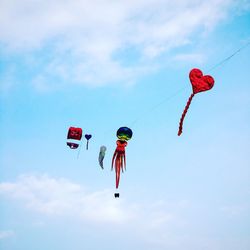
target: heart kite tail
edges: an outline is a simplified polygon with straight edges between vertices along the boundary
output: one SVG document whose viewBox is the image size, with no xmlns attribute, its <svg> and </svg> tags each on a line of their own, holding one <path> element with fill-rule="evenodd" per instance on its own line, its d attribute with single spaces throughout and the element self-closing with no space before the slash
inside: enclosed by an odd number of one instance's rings
<svg viewBox="0 0 250 250">
<path fill-rule="evenodd" d="M 188 110 L 191 103 L 192 99 L 193 98 L 195 94 L 193 93 L 192 93 L 189 98 L 187 103 L 183 112 L 179 123 L 179 127 L 178 136 L 180 136 L 182 134 L 183 122 L 186 114 Z"/>
</svg>

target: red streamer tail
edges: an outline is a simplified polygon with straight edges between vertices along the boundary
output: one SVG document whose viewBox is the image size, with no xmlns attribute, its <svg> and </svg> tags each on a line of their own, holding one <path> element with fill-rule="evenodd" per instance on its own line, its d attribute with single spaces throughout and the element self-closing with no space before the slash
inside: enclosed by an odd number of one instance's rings
<svg viewBox="0 0 250 250">
<path fill-rule="evenodd" d="M 115 151 L 112 158 L 111 170 L 113 170 L 114 162 L 117 155 L 117 152 Z"/>
<path fill-rule="evenodd" d="M 187 103 L 183 112 L 179 123 L 179 127 L 178 136 L 180 136 L 182 134 L 183 124 L 184 119 L 191 103 L 192 99 L 194 95 L 194 93 L 192 93 L 189 98 Z"/>
<path fill-rule="evenodd" d="M 123 157 L 124 161 L 124 168 L 126 171 L 126 156 L 124 152 L 124 159 Z"/>
<path fill-rule="evenodd" d="M 120 178 L 120 171 L 121 167 L 122 157 L 121 155 L 118 155 L 115 161 L 116 179 L 116 189 L 118 189 Z"/>
</svg>

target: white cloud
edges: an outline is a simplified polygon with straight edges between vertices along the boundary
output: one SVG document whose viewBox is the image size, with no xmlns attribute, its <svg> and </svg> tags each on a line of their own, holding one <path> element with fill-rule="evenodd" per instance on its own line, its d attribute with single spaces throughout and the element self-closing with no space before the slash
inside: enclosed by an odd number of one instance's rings
<svg viewBox="0 0 250 250">
<path fill-rule="evenodd" d="M 222 206 L 220 209 L 221 211 L 230 217 L 236 217 L 244 215 L 247 215 L 248 214 L 250 209 L 249 205 L 243 204 L 239 204 L 241 205 Z"/>
<path fill-rule="evenodd" d="M 196 53 L 191 53 L 187 54 L 176 54 L 178 55 L 174 56 L 174 60 L 178 61 L 187 62 L 191 62 L 200 63 L 204 62 L 204 55 Z"/>
<path fill-rule="evenodd" d="M 87 188 L 63 178 L 52 178 L 46 175 L 37 176 L 29 175 L 23 175 L 18 178 L 16 182 L 4 182 L 0 183 L 0 194 L 9 198 L 20 202 L 27 207 L 27 209 L 49 216 L 77 217 L 78 219 L 91 221 L 92 223 L 98 222 L 119 223 L 128 224 L 132 222 L 142 225 L 146 223 L 151 228 L 159 228 L 173 221 L 177 222 L 178 220 L 174 211 L 177 209 L 184 209 L 188 206 L 187 202 L 168 203 L 161 201 L 159 201 L 148 204 L 140 204 L 138 203 L 130 204 L 125 200 L 121 198 L 115 199 L 111 190 L 104 190 L 92 192 L 88 191 Z"/>
<path fill-rule="evenodd" d="M 122 198 L 115 199 L 111 190 L 89 191 L 89 189 L 64 178 L 53 178 L 46 175 L 22 175 L 16 181 L 0 183 L 0 195 L 8 199 L 14 200 L 18 204 L 23 206 L 39 216 L 34 216 L 34 225 L 39 226 L 47 226 L 43 224 L 44 216 L 49 217 L 51 223 L 54 218 L 59 218 L 69 223 L 69 218 L 75 219 L 81 223 L 85 224 L 87 222 L 100 228 L 103 224 L 108 231 L 111 229 L 118 230 L 120 234 L 126 234 L 129 239 L 135 237 L 137 241 L 140 240 L 146 244 L 148 249 L 183 249 L 183 245 L 188 249 L 221 249 L 220 244 L 228 243 L 218 239 L 217 233 L 210 235 L 217 223 L 207 221 L 206 216 L 210 220 L 211 214 L 206 212 L 205 206 L 202 208 L 185 200 L 170 202 L 165 200 L 132 202 Z M 221 208 L 221 211 L 230 214 L 236 215 L 243 212 L 247 214 L 248 208 L 240 206 L 226 206 Z M 1 231 L 0 238 L 5 238 L 13 235 L 13 231 Z"/>
<path fill-rule="evenodd" d="M 96 86 L 120 82 L 132 82 L 139 76 L 149 72 L 154 62 L 154 58 L 171 49 L 188 43 L 194 33 L 199 30 L 201 34 L 211 29 L 228 15 L 231 6 L 246 1 L 218 0 L 205 1 L 199 0 L 180 0 L 176 1 L 164 0 L 153 0 L 147 1 L 137 0 L 119 1 L 101 0 L 55 1 L 42 0 L 36 1 L 29 0 L 19 1 L 2 0 L 0 4 L 0 41 L 12 51 L 24 51 L 31 53 L 39 50 L 45 57 L 29 54 L 34 57 L 36 64 L 41 68 L 35 77 L 34 82 L 38 87 L 44 89 L 51 86 L 49 77 L 57 77 L 59 82 L 68 82 Z M 135 53 L 137 63 L 130 66 L 130 60 L 126 56 Z M 29 67 L 35 67 L 32 63 Z"/>
<path fill-rule="evenodd" d="M 15 232 L 14 234 L 14 231 L 10 230 L 6 230 L 4 231 L 0 231 L 0 240 L 14 236 Z"/>
<path fill-rule="evenodd" d="M 74 218 L 78 221 L 87 222 L 98 225 L 104 224 L 108 227 L 121 225 L 122 230 L 128 231 L 132 228 L 136 232 L 137 236 L 147 240 L 151 244 L 167 245 L 171 242 L 170 238 L 173 237 L 173 230 L 184 227 L 186 223 L 181 214 L 189 207 L 188 201 L 170 202 L 162 201 L 158 201 L 139 203 L 132 203 L 121 198 L 115 199 L 112 190 L 105 190 L 90 192 L 87 188 L 63 178 L 53 178 L 46 175 L 22 175 L 14 182 L 4 182 L 0 183 L 0 195 L 17 202 L 31 211 L 39 214 L 38 220 L 42 221 L 44 216 L 49 216 L 51 220 L 58 217 L 65 218 L 68 222 L 68 218 Z"/>
<path fill-rule="evenodd" d="M 130 216 L 129 213 L 125 213 L 121 208 L 122 201 L 114 201 L 112 191 L 106 190 L 90 193 L 85 190 L 82 186 L 73 183 L 65 179 L 54 179 L 45 175 L 43 176 L 21 176 L 16 183 L 0 183 L 0 192 L 10 197 L 21 201 L 26 204 L 27 208 L 47 215 L 62 216 L 76 216 L 82 219 L 97 221 L 103 221 L 120 222 Z"/>
</svg>

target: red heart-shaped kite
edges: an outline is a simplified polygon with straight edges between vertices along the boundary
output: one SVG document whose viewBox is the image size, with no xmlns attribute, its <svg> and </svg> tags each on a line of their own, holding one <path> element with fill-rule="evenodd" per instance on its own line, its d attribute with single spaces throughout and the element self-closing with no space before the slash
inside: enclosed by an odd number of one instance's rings
<svg viewBox="0 0 250 250">
<path fill-rule="evenodd" d="M 213 87 L 214 83 L 214 78 L 209 75 L 207 75 L 203 76 L 203 74 L 201 70 L 197 69 L 192 69 L 189 74 L 190 81 L 192 85 L 194 95 L 195 94 L 204 91 L 210 90 Z"/>
<path fill-rule="evenodd" d="M 203 74 L 201 70 L 195 68 L 190 71 L 189 76 L 192 86 L 193 92 L 189 98 L 185 108 L 182 114 L 182 116 L 180 120 L 179 127 L 178 136 L 180 136 L 182 132 L 183 122 L 188 109 L 191 103 L 193 96 L 198 93 L 201 92 L 209 90 L 214 86 L 214 80 L 212 76 L 207 75 L 203 76 Z"/>
</svg>

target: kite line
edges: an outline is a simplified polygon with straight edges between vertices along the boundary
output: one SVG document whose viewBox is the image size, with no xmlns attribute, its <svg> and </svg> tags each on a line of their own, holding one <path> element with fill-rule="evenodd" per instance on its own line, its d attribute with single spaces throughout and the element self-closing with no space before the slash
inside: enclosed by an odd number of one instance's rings
<svg viewBox="0 0 250 250">
<path fill-rule="evenodd" d="M 80 147 L 79 147 L 77 155 L 77 159 L 79 159 L 81 149 L 83 141 L 82 143 L 81 141 Z"/>
<path fill-rule="evenodd" d="M 250 41 L 247 43 L 232 54 L 226 58 L 224 59 L 220 62 L 215 65 L 206 72 L 209 72 L 215 69 L 216 68 L 217 68 L 222 65 L 228 61 L 237 54 L 244 49 L 250 45 Z"/>
<path fill-rule="evenodd" d="M 168 101 L 176 96 L 187 88 L 187 86 L 186 86 L 184 87 L 183 87 L 179 89 L 174 93 L 171 95 L 166 97 L 158 103 L 153 106 L 148 110 L 143 113 L 140 117 L 134 120 L 131 124 L 131 126 L 132 126 L 137 123 L 140 119 L 142 117 L 143 117 L 148 114 L 154 111 L 155 110 L 164 103 Z"/>
</svg>

